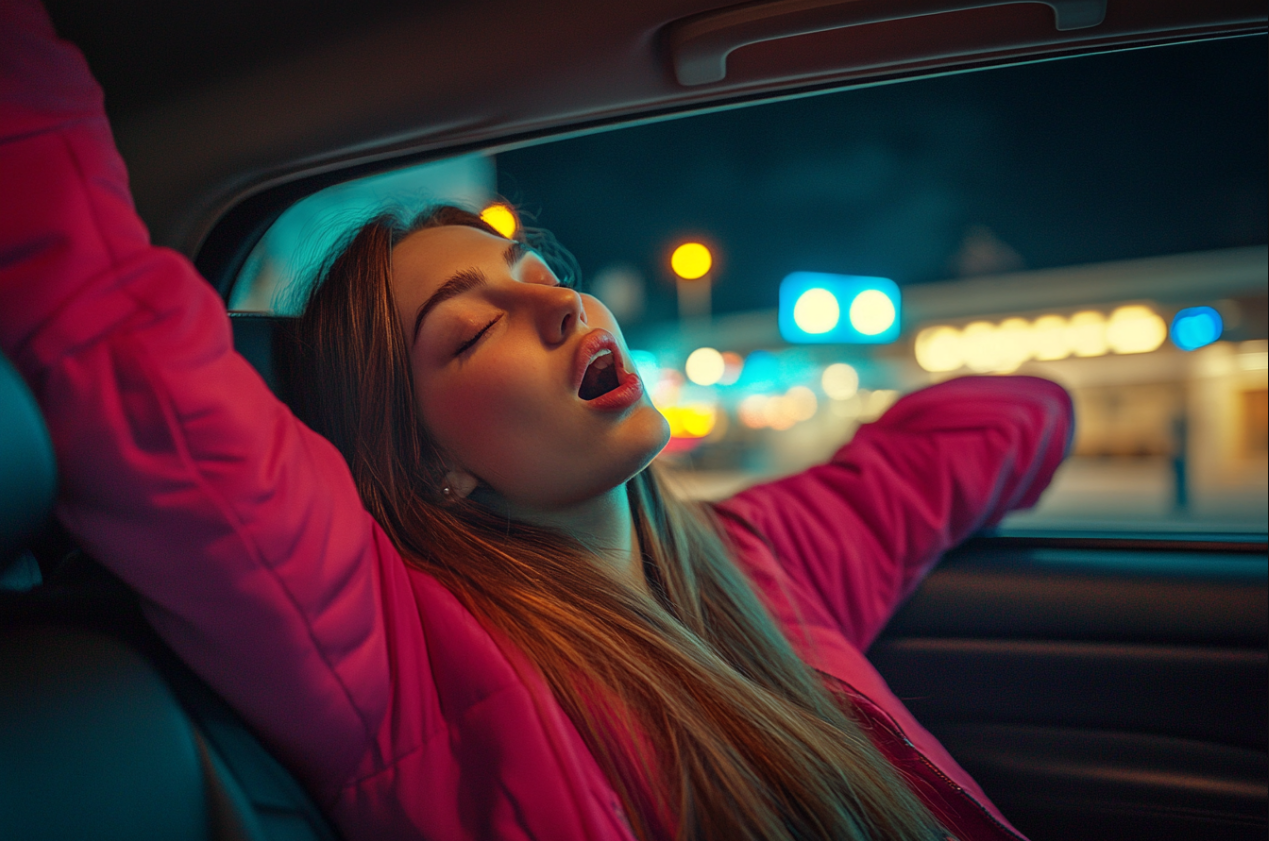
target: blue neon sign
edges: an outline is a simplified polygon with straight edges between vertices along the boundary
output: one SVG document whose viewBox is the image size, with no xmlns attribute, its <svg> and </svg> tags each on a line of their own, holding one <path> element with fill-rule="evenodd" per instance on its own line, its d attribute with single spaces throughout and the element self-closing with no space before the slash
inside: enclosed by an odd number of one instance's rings
<svg viewBox="0 0 1269 841">
<path fill-rule="evenodd" d="M 901 294 L 898 285 L 886 278 L 807 272 L 795 272 L 782 279 L 779 296 L 779 326 L 782 337 L 790 343 L 838 343 L 877 344 L 894 342 L 899 336 L 901 316 Z"/>
</svg>

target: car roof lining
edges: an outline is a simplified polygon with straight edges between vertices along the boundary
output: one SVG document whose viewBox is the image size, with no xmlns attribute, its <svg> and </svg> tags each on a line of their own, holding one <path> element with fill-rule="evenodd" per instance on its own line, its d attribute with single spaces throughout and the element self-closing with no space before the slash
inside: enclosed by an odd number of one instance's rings
<svg viewBox="0 0 1269 841">
<path fill-rule="evenodd" d="M 530 9 L 516 2 L 412 4 L 399 0 L 334 0 L 313 5 L 294 0 L 189 0 L 182 14 L 159 0 L 96 4 L 86 0 L 46 0 L 59 31 L 80 44 L 103 83 L 115 133 L 131 174 L 134 197 L 155 241 L 192 255 L 223 293 L 247 249 L 286 205 L 333 182 L 465 151 L 540 141 L 553 136 L 815 92 L 1045 58 L 1265 30 L 1266 8 L 1253 0 L 1215 0 L 1201 5 L 1175 0 L 1109 0 L 1105 22 L 1095 27 L 1058 32 L 1052 9 L 1034 1 L 870 24 L 753 43 L 730 52 L 723 82 L 683 87 L 676 80 L 666 34 L 677 21 L 731 5 L 699 0 L 648 0 L 639 4 L 602 4 L 580 0 L 546 0 Z M 859 0 L 882 8 L 896 0 Z"/>
</svg>

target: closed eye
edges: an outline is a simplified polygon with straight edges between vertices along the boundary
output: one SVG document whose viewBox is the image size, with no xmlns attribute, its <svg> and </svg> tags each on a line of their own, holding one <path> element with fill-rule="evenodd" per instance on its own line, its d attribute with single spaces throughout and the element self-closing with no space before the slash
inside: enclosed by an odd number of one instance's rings
<svg viewBox="0 0 1269 841">
<path fill-rule="evenodd" d="M 502 316 L 498 315 L 491 320 L 479 331 L 472 337 L 466 341 L 456 349 L 454 356 L 458 357 L 463 355 L 473 348 L 488 331 L 500 320 Z"/>
</svg>

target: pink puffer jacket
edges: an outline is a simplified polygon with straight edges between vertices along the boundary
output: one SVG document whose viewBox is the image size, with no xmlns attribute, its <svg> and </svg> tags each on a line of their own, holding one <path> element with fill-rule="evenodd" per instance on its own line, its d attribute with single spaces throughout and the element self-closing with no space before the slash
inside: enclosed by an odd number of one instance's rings
<svg viewBox="0 0 1269 841">
<path fill-rule="evenodd" d="M 522 680 L 510 654 L 441 585 L 408 567 L 361 505 L 344 461 L 329 443 L 300 424 L 233 348 L 223 302 L 184 257 L 148 243 L 101 107 L 102 96 L 76 49 L 56 39 L 42 9 L 33 0 L 5 0 L 0 10 L 0 345 L 21 370 L 46 413 L 62 471 L 58 515 L 83 546 L 140 592 L 148 618 L 175 650 L 250 721 L 302 778 L 349 839 L 630 839 L 616 796 L 574 728 L 541 682 Z M 975 530 L 1035 501 L 1063 457 L 1071 423 L 1070 400 L 1053 383 L 1027 378 L 974 378 L 954 381 L 906 397 L 822 467 L 742 493 L 718 507 L 744 567 L 807 661 L 851 690 L 885 750 L 952 830 L 963 837 L 1016 837 L 972 780 L 902 706 L 861 653 L 942 552 Z"/>
</svg>

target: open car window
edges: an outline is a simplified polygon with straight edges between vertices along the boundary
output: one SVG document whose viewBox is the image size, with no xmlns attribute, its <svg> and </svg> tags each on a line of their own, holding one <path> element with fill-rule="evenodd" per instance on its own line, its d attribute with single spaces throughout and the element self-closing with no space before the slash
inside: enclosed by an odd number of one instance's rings
<svg viewBox="0 0 1269 841">
<path fill-rule="evenodd" d="M 550 228 L 579 261 L 587 288 L 612 308 L 675 438 L 661 457 L 687 495 L 710 499 L 823 460 L 903 393 L 955 375 L 1021 373 L 1052 378 L 1069 387 L 1079 413 L 1071 457 L 1037 508 L 1006 520 L 1006 530 L 1262 534 L 1266 528 L 1267 219 L 1266 38 L 1253 36 L 1042 62 L 796 98 L 443 160 L 329 188 L 286 211 L 256 247 L 233 288 L 231 309 L 295 314 L 322 258 L 339 239 L 382 205 L 419 210 L 431 201 L 453 201 L 479 210 L 505 200 L 520 210 L 520 222 Z"/>
</svg>

